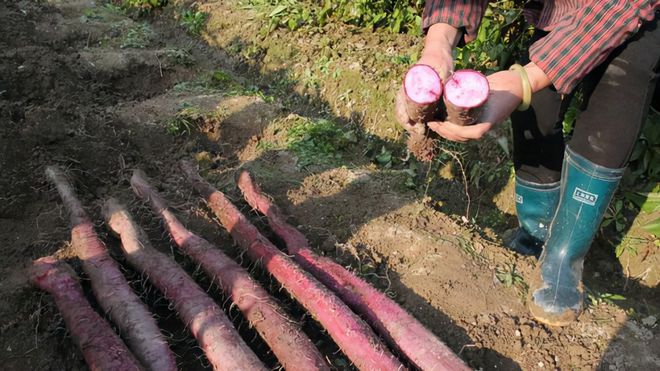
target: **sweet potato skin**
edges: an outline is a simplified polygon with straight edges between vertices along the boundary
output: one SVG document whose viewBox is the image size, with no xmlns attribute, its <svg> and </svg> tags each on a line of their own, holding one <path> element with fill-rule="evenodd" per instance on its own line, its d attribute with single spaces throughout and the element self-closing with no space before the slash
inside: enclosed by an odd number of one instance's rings
<svg viewBox="0 0 660 371">
<path fill-rule="evenodd" d="M 84 271 L 89 276 L 93 292 L 100 306 L 110 317 L 120 330 L 130 348 L 146 369 L 155 371 L 168 370 L 176 370 L 176 363 L 173 355 L 155 320 L 147 307 L 132 290 L 120 270 L 118 265 L 109 255 L 105 246 L 96 233 L 92 221 L 87 215 L 75 194 L 71 185 L 62 170 L 56 167 L 47 167 L 46 174 L 56 186 L 65 206 L 69 212 L 72 226 L 71 243 L 74 251 L 80 260 Z"/>
<path fill-rule="evenodd" d="M 135 170 L 131 178 L 131 186 L 138 197 L 149 203 L 154 213 L 161 218 L 173 241 L 184 253 L 201 266 L 204 270 L 232 300 L 268 345 L 285 369 L 295 371 L 330 370 L 323 357 L 299 326 L 281 307 L 249 274 L 246 270 L 206 240 L 187 230 L 169 209 L 163 197 L 150 185 L 146 174 L 140 170 Z"/>
<path fill-rule="evenodd" d="M 154 285 L 173 305 L 175 310 L 197 340 L 215 370 L 229 371 L 238 369 L 247 370 L 267 370 L 261 362 L 239 335 L 223 311 L 193 280 L 175 261 L 152 247 L 145 233 L 132 219 L 126 210 L 116 199 L 110 198 L 105 202 L 104 211 L 107 223 L 111 230 L 120 237 L 123 251 L 130 264 L 142 271 Z"/>
<path fill-rule="evenodd" d="M 284 214 L 261 191 L 247 171 L 241 171 L 237 179 L 237 183 L 249 205 L 267 217 L 269 225 L 278 236 L 284 240 L 288 251 L 297 262 L 324 284 L 339 295 L 350 307 L 363 316 L 376 331 L 410 360 L 414 365 L 423 370 L 468 370 L 464 363 L 441 341 L 405 310 L 385 295 L 340 265 L 328 258 L 319 256 L 310 249 L 308 241 L 302 233 L 286 222 Z"/>
<path fill-rule="evenodd" d="M 94 371 L 137 370 L 142 370 L 141 365 L 118 336 L 104 319 L 99 316 L 90 305 L 84 295 L 75 273 L 67 264 L 52 256 L 47 256 L 34 261 L 28 272 L 31 284 L 48 293 L 52 296 L 70 334 L 82 353 L 89 368 Z"/>
<path fill-rule="evenodd" d="M 344 353 L 361 370 L 401 370 L 405 367 L 392 355 L 370 328 L 335 295 L 266 239 L 225 196 L 201 178 L 190 162 L 182 161 L 181 168 L 193 188 L 207 200 L 209 207 L 220 220 L 221 224 L 228 230 L 238 245 L 242 247 L 253 261 L 260 262 L 271 275 L 280 282 L 287 291 L 322 325 Z"/>
</svg>

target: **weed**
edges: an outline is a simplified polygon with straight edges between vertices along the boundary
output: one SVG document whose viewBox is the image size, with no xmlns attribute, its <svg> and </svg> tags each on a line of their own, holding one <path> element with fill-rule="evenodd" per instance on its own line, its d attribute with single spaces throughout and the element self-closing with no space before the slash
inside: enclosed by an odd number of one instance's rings
<svg viewBox="0 0 660 371">
<path fill-rule="evenodd" d="M 117 14 L 124 14 L 125 12 L 123 8 L 122 7 L 111 2 L 109 2 L 104 5 L 104 7 L 105 9 L 112 13 Z"/>
<path fill-rule="evenodd" d="M 83 11 L 83 17 L 82 15 L 83 20 L 99 20 L 103 19 L 103 15 L 99 14 L 99 10 L 96 8 L 88 8 Z"/>
<path fill-rule="evenodd" d="M 375 162 L 379 165 L 387 169 L 392 167 L 392 160 L 393 158 L 392 151 L 388 149 L 387 148 L 386 146 L 382 146 L 380 153 L 377 154 L 374 158 Z"/>
<path fill-rule="evenodd" d="M 522 276 L 517 272 L 515 264 L 507 264 L 503 267 L 497 267 L 495 275 L 499 282 L 500 282 L 506 287 L 516 287 L 520 289 L 524 293 L 526 293 L 528 289 L 528 286 L 525 282 Z"/>
<path fill-rule="evenodd" d="M 456 236 L 456 238 L 462 251 L 463 251 L 468 255 L 474 259 L 478 261 L 482 262 L 486 260 L 480 253 L 475 250 L 474 246 L 471 241 L 467 239 L 462 236 Z"/>
<path fill-rule="evenodd" d="M 200 111 L 199 107 L 188 105 L 190 104 L 184 104 L 182 108 L 174 115 L 174 117 L 167 121 L 165 128 L 167 133 L 171 135 L 178 136 L 191 133 L 192 129 L 199 126 L 199 122 L 203 119 L 203 115 Z"/>
<path fill-rule="evenodd" d="M 234 82 L 233 78 L 226 72 L 222 70 L 217 70 L 210 73 L 200 76 L 193 80 L 179 83 L 173 87 L 173 91 L 179 93 L 189 92 L 206 93 L 210 93 L 226 91 L 225 95 L 238 95 L 238 92 L 242 90 L 238 84 Z"/>
<path fill-rule="evenodd" d="M 264 152 L 275 150 L 280 148 L 279 147 L 276 143 L 270 141 L 264 140 L 260 140 L 257 144 L 256 148 L 261 151 Z"/>
<path fill-rule="evenodd" d="M 267 94 L 258 88 L 259 87 L 253 86 L 245 87 L 237 85 L 233 85 L 231 90 L 229 90 L 224 94 L 227 96 L 254 96 L 258 97 L 262 100 L 267 103 L 271 103 L 275 101 L 275 97 Z"/>
<path fill-rule="evenodd" d="M 208 13 L 196 10 L 189 9 L 184 12 L 181 17 L 180 25 L 187 29 L 189 34 L 194 35 L 200 35 L 205 26 L 208 17 Z"/>
<path fill-rule="evenodd" d="M 335 123 L 326 119 L 308 120 L 310 119 L 299 119 L 287 132 L 287 149 L 294 153 L 298 157 L 297 165 L 302 168 L 312 165 L 329 165 L 336 164 L 342 158 L 341 151 L 345 149 L 351 144 L 357 141 L 354 131 L 350 130 L 346 131 L 341 128 Z"/>
<path fill-rule="evenodd" d="M 402 65 L 407 66 L 413 64 L 413 58 L 409 55 L 395 55 L 391 57 L 391 62 L 398 65 Z"/>
<path fill-rule="evenodd" d="M 610 224 L 614 224 L 616 231 L 620 233 L 624 231 L 628 222 L 626 217 L 624 215 L 624 199 L 615 199 L 609 206 L 605 213 L 603 221 L 600 227 L 602 229 L 610 225 Z M 631 210 L 632 206 L 632 203 L 627 203 L 626 208 Z"/>
<path fill-rule="evenodd" d="M 153 37 L 153 31 L 147 23 L 138 23 L 126 31 L 121 39 L 120 48 L 143 48 L 147 47 L 150 43 Z"/>
<path fill-rule="evenodd" d="M 178 65 L 189 66 L 193 64 L 194 60 L 191 54 L 186 50 L 175 48 L 167 48 L 163 53 L 169 62 L 173 65 Z"/>
<path fill-rule="evenodd" d="M 168 0 L 121 0 L 120 4 L 123 9 L 129 10 L 136 11 L 141 14 L 148 13 L 156 9 L 164 7 L 168 4 Z"/>
<path fill-rule="evenodd" d="M 614 305 L 614 301 L 622 301 L 627 299 L 623 296 L 618 294 L 604 293 L 588 290 L 587 297 L 592 305 L 596 306 L 606 304 Z"/>
</svg>

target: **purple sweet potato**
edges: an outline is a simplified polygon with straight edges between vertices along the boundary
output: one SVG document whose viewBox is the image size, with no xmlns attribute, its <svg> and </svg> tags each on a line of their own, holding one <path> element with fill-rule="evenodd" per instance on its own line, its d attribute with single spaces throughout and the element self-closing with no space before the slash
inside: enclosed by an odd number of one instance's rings
<svg viewBox="0 0 660 371">
<path fill-rule="evenodd" d="M 149 203 L 154 213 L 162 219 L 175 244 L 179 247 L 181 251 L 202 267 L 209 276 L 215 279 L 226 295 L 230 296 L 233 302 L 241 310 L 245 317 L 269 346 L 284 368 L 288 370 L 328 370 L 329 368 L 319 351 L 296 323 L 281 307 L 249 274 L 246 270 L 206 240 L 186 229 L 169 209 L 164 199 L 149 183 L 145 174 L 139 170 L 135 170 L 131 179 L 133 190 L 140 198 Z"/>
<path fill-rule="evenodd" d="M 157 371 L 166 370 L 176 370 L 176 364 L 167 342 L 160 332 L 156 322 L 146 306 L 131 289 L 121 272 L 117 263 L 110 257 L 106 248 L 95 232 L 93 223 L 84 210 L 80 202 L 76 197 L 72 187 L 62 170 L 56 167 L 50 166 L 46 169 L 46 174 L 56 186 L 66 208 L 69 212 L 72 226 L 71 243 L 76 254 L 81 261 L 83 269 L 90 279 L 93 292 L 100 306 L 117 326 L 126 340 L 130 348 L 146 369 Z"/>
<path fill-rule="evenodd" d="M 126 210 L 116 199 L 110 198 L 105 202 L 104 213 L 109 228 L 120 237 L 122 249 L 129 263 L 145 274 L 155 287 L 172 303 L 175 310 L 197 340 L 215 370 L 265 370 L 264 366 L 251 349 L 247 346 L 223 311 L 175 261 L 152 247 L 145 233 L 132 219 Z"/>
<path fill-rule="evenodd" d="M 224 228 L 228 230 L 239 246 L 244 249 L 253 261 L 260 262 L 269 273 L 322 325 L 348 358 L 361 370 L 400 370 L 405 367 L 390 352 L 364 321 L 355 314 L 334 294 L 265 238 L 225 196 L 201 178 L 191 163 L 183 161 L 180 165 L 186 177 L 193 187 L 207 202 L 210 208 L 219 219 Z"/>
<path fill-rule="evenodd" d="M 238 185 L 250 206 L 267 216 L 269 225 L 278 236 L 284 240 L 288 253 L 292 255 L 296 261 L 319 280 L 339 295 L 350 307 L 363 316 L 374 329 L 418 367 L 423 370 L 467 370 L 466 365 L 439 339 L 399 305 L 363 280 L 330 259 L 316 254 L 309 248 L 309 243 L 302 233 L 286 222 L 286 218 L 276 205 L 272 204 L 253 181 L 247 171 L 242 171 L 238 178 Z"/>
<path fill-rule="evenodd" d="M 56 305 L 63 318 L 72 338 L 81 351 L 89 368 L 94 371 L 137 370 L 142 369 L 137 360 L 107 322 L 96 313 L 85 297 L 74 271 L 65 263 L 52 256 L 48 256 L 35 260 L 29 270 L 29 278 L 31 283 L 38 288 L 47 292 L 53 297 Z"/>
<path fill-rule="evenodd" d="M 431 120 L 439 108 L 439 104 L 443 91 L 443 87 L 441 79 L 437 72 L 430 66 L 422 64 L 415 64 L 407 72 L 404 78 L 403 85 L 403 90 L 405 94 L 405 110 L 409 118 L 414 122 L 422 125 Z"/>
</svg>

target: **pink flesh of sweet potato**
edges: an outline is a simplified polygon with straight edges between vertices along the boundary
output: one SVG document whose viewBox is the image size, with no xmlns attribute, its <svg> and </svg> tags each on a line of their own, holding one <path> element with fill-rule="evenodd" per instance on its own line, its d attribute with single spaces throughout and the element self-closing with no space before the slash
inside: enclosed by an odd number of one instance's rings
<svg viewBox="0 0 660 371">
<path fill-rule="evenodd" d="M 407 97 L 415 103 L 423 105 L 426 104 L 431 104 L 439 101 L 443 91 L 441 79 L 435 70 L 431 66 L 420 64 L 418 64 L 411 67 L 406 74 L 404 80 L 404 87 Z"/>
<path fill-rule="evenodd" d="M 487 100 L 489 92 L 489 85 L 487 80 L 484 75 L 476 71 L 470 70 L 460 70 L 455 72 L 446 82 L 444 95 L 447 101 L 458 107 L 465 108 L 473 108 L 481 105 Z"/>
</svg>

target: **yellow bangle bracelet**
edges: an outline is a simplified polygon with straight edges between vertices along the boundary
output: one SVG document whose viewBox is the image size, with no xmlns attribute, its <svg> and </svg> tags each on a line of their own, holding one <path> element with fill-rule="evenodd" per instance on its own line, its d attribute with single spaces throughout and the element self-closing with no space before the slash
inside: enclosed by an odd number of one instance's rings
<svg viewBox="0 0 660 371">
<path fill-rule="evenodd" d="M 522 84 L 523 93 L 523 97 L 522 102 L 517 109 L 520 111 L 525 111 L 529 108 L 531 101 L 532 94 L 531 85 L 526 71 L 523 66 L 519 64 L 515 64 L 510 67 L 510 71 L 511 70 L 517 71 L 521 78 Z"/>
</svg>

